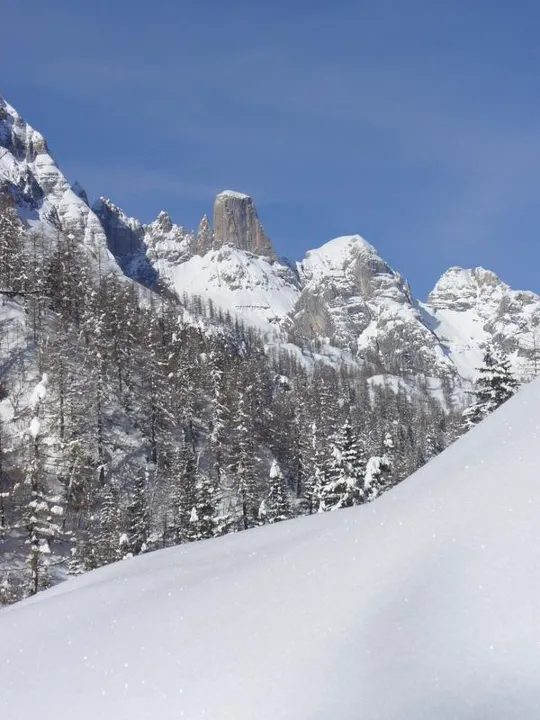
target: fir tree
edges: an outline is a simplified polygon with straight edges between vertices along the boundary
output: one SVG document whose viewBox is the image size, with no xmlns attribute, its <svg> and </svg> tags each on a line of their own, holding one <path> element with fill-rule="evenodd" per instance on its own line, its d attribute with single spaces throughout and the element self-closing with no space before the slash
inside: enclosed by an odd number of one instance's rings
<svg viewBox="0 0 540 720">
<path fill-rule="evenodd" d="M 97 534 L 90 546 L 83 549 L 85 555 L 83 563 L 89 567 L 96 567 L 122 559 L 124 548 L 127 542 L 127 536 L 121 532 L 121 523 L 119 497 L 119 493 L 116 487 L 107 481 L 100 489 L 98 504 L 99 509 Z"/>
<path fill-rule="evenodd" d="M 123 551 L 129 555 L 137 555 L 146 550 L 147 546 L 150 528 L 149 507 L 147 496 L 148 474 L 148 470 L 144 471 L 140 470 L 136 477 L 130 501 L 127 507 L 127 539 L 123 546 Z"/>
<path fill-rule="evenodd" d="M 271 466 L 269 476 L 269 493 L 268 498 L 265 504 L 264 512 L 265 522 L 273 523 L 288 519 L 292 517 L 292 513 L 288 490 L 283 474 L 276 460 L 274 460 Z M 261 508 L 259 508 L 259 516 L 261 516 Z"/>
<path fill-rule="evenodd" d="M 190 521 L 190 531 L 191 539 L 196 540 L 208 539 L 214 537 L 216 530 L 216 521 L 215 517 L 216 513 L 216 495 L 214 482 L 212 478 L 203 475 L 199 477 L 196 489 L 196 503 L 192 510 Z"/>
<path fill-rule="evenodd" d="M 14 292 L 18 292 L 25 287 L 25 259 L 22 250 L 22 229 L 21 222 L 17 214 L 11 195 L 6 192 L 0 192 L 0 289 Z"/>
<path fill-rule="evenodd" d="M 33 595 L 50 584 L 49 570 L 52 553 L 52 543 L 61 537 L 62 532 L 57 519 L 64 514 L 59 498 L 52 491 L 47 477 L 46 462 L 46 447 L 43 441 L 43 408 L 47 394 L 48 378 L 44 375 L 34 389 L 31 400 L 32 418 L 27 432 L 28 452 L 28 462 L 25 475 L 25 483 L 27 500 L 23 515 L 23 520 L 28 532 L 27 542 L 30 547 L 27 559 L 27 564 L 30 575 L 28 594 Z"/>
<path fill-rule="evenodd" d="M 230 467 L 230 473 L 233 480 L 240 507 L 240 523 L 241 529 L 247 529 L 258 524 L 258 512 L 261 499 L 255 473 L 255 452 L 252 425 L 252 418 L 247 410 L 248 396 L 251 386 L 244 391 L 240 393 L 235 421 L 235 435 L 236 441 L 232 453 L 232 461 Z"/>
<path fill-rule="evenodd" d="M 341 429 L 333 438 L 331 455 L 320 477 L 317 492 L 319 504 L 319 511 L 335 510 L 352 506 L 359 503 L 361 499 L 360 480 L 363 467 L 361 446 L 358 439 L 355 435 L 348 417 Z"/>
<path fill-rule="evenodd" d="M 478 423 L 510 398 L 516 392 L 518 385 L 511 371 L 508 359 L 492 349 L 488 348 L 484 355 L 483 364 L 479 371 L 474 387 L 474 401 L 463 413 L 463 429 L 469 429 Z"/>
</svg>

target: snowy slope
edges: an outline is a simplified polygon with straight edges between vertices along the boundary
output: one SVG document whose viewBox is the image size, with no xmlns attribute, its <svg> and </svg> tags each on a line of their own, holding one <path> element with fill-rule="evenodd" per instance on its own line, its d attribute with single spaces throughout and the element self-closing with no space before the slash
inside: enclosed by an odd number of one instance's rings
<svg viewBox="0 0 540 720">
<path fill-rule="evenodd" d="M 107 718 L 118 720 L 228 719 L 397 720 L 481 720 L 537 720 L 540 700 L 540 485 L 538 478 L 540 426 L 540 381 L 529 386 L 461 440 L 398 487 L 371 505 L 284 523 L 219 539 L 159 552 L 95 571 L 0 612 L 1 716 L 15 720 L 59 720 Z"/>
<path fill-rule="evenodd" d="M 160 257 L 152 262 L 162 280 L 181 298 L 184 292 L 190 295 L 199 295 L 207 301 L 211 300 L 219 308 L 236 316 L 263 331 L 279 331 L 280 325 L 294 306 L 298 295 L 297 278 L 289 266 L 268 259 L 239 249 L 230 245 L 225 245 L 218 249 L 209 251 L 203 256 L 195 255 L 187 261 L 179 263 L 171 263 L 168 257 Z"/>
</svg>

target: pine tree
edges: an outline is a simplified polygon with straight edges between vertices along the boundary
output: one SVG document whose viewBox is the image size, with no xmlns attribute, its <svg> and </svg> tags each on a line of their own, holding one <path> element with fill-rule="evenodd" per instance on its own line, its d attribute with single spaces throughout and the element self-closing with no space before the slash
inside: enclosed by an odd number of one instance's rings
<svg viewBox="0 0 540 720">
<path fill-rule="evenodd" d="M 381 456 L 372 456 L 367 460 L 362 486 L 362 493 L 364 502 L 372 501 L 390 487 L 390 483 L 387 481 L 388 473 L 391 468 L 391 462 L 386 454 Z"/>
<path fill-rule="evenodd" d="M 14 292 L 18 292 L 25 287 L 25 260 L 22 248 L 22 229 L 21 222 L 17 214 L 11 195 L 5 192 L 0 192 L 0 289 Z"/>
<path fill-rule="evenodd" d="M 10 604 L 14 602 L 18 599 L 16 590 L 13 586 L 11 577 L 9 572 L 5 572 L 0 582 L 0 606 Z"/>
<path fill-rule="evenodd" d="M 322 480 L 322 469 L 324 465 L 324 459 L 320 447 L 320 441 L 317 424 L 313 422 L 309 425 L 308 436 L 303 444 L 301 455 L 303 478 L 303 497 L 307 503 L 307 511 L 310 515 L 318 509 L 318 495 Z"/>
<path fill-rule="evenodd" d="M 23 513 L 23 520 L 28 533 L 27 543 L 30 547 L 27 560 L 30 576 L 28 594 L 33 595 L 50 584 L 49 571 L 53 540 L 60 539 L 62 532 L 57 519 L 64 514 L 63 508 L 60 504 L 61 499 L 52 492 L 47 475 L 46 462 L 46 446 L 43 441 L 43 429 L 42 425 L 43 407 L 47 394 L 48 377 L 44 375 L 34 389 L 31 400 L 32 417 L 27 434 L 28 461 L 25 474 L 25 483 L 27 501 Z"/>
<path fill-rule="evenodd" d="M 140 470 L 136 477 L 130 501 L 127 507 L 127 539 L 123 544 L 124 553 L 128 555 L 137 555 L 145 551 L 147 547 L 150 529 L 149 506 L 147 497 L 148 475 L 148 469 L 145 471 Z"/>
<path fill-rule="evenodd" d="M 253 417 L 247 412 L 248 397 L 251 387 L 247 387 L 245 391 L 240 392 L 235 421 L 235 443 L 232 453 L 232 460 L 230 466 L 230 474 L 233 480 L 237 497 L 240 505 L 240 529 L 247 529 L 258 524 L 258 512 L 261 499 L 255 473 L 255 451 L 252 424 Z"/>
<path fill-rule="evenodd" d="M 179 502 L 179 515 L 180 533 L 181 541 L 185 542 L 189 542 L 197 539 L 197 531 L 198 517 L 196 524 L 192 519 L 193 511 L 197 506 L 197 483 L 198 479 L 197 464 L 197 460 L 192 445 L 186 438 L 183 443 L 180 453 Z"/>
<path fill-rule="evenodd" d="M 215 485 L 212 477 L 200 476 L 196 488 L 196 503 L 192 509 L 190 520 L 190 535 L 191 539 L 196 540 L 208 539 L 214 537 L 216 530 L 216 519 L 215 521 L 216 509 L 215 504 L 216 498 Z"/>
<path fill-rule="evenodd" d="M 331 455 L 321 473 L 316 493 L 318 498 L 319 506 L 319 511 L 330 511 L 352 506 L 358 504 L 361 500 L 360 478 L 363 470 L 362 453 L 361 447 L 358 439 L 355 435 L 348 416 L 339 432 L 333 437 Z"/>
<path fill-rule="evenodd" d="M 265 504 L 264 512 L 265 522 L 273 523 L 288 519 L 292 517 L 292 513 L 288 489 L 282 472 L 276 460 L 274 460 L 271 466 L 269 476 L 269 494 Z M 261 514 L 261 508 L 259 508 L 259 517 Z"/>
<path fill-rule="evenodd" d="M 492 348 L 488 348 L 484 355 L 483 364 L 479 371 L 474 387 L 474 401 L 463 413 L 463 426 L 466 431 L 478 423 L 510 398 L 516 392 L 518 385 L 511 371 L 508 359 L 502 356 Z"/>
<path fill-rule="evenodd" d="M 88 540 L 90 544 L 81 546 L 82 563 L 89 569 L 114 562 L 122 558 L 127 540 L 127 535 L 121 531 L 121 515 L 118 489 L 109 481 L 101 486 L 97 498 L 98 513 L 96 518 L 97 524 L 96 532 L 94 537 L 88 536 L 84 539 Z"/>
<path fill-rule="evenodd" d="M 209 357 L 211 384 L 211 390 L 212 410 L 210 430 L 210 443 L 214 458 L 214 468 L 217 487 L 221 487 L 223 481 L 224 449 L 224 436 L 226 432 L 228 423 L 228 409 L 225 404 L 226 400 L 224 389 L 224 374 L 225 360 L 217 345 L 214 341 Z"/>
</svg>

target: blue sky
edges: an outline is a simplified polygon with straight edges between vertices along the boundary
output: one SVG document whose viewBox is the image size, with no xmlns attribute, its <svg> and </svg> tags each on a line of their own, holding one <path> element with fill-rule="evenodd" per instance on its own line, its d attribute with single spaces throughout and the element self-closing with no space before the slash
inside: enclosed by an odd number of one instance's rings
<svg viewBox="0 0 540 720">
<path fill-rule="evenodd" d="M 513 286 L 540 291 L 540 42 L 540 5 L 534 0 L 270 0 L 152 0 L 95 0 L 86 3 L 69 0 L 2 0 L 2 94 L 46 137 L 58 162 L 71 180 L 79 180 L 93 199 L 102 194 L 145 222 L 165 208 L 175 221 L 192 228 L 211 207 L 215 192 L 229 187 L 253 195 L 262 220 L 280 253 L 294 259 L 336 235 L 359 232 L 377 247 L 385 259 L 409 279 L 416 294 L 423 297 L 449 265 L 488 266 Z"/>
</svg>

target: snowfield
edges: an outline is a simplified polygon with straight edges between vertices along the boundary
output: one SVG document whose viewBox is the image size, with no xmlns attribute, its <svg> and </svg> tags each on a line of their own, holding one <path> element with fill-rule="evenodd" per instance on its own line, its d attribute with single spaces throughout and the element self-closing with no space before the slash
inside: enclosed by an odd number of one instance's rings
<svg viewBox="0 0 540 720">
<path fill-rule="evenodd" d="M 370 505 L 287 522 L 222 538 L 158 552 L 102 568 L 0 612 L 0 717 L 10 720 L 98 720 L 258 719 L 364 720 L 536 720 L 540 715 L 540 380 L 528 386 L 474 430 L 394 490 Z"/>
</svg>

